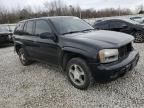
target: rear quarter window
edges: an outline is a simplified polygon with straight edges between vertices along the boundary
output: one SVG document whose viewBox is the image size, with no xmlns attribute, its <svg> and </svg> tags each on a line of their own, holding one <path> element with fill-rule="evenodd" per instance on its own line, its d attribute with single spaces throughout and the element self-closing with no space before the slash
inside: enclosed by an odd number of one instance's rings
<svg viewBox="0 0 144 108">
<path fill-rule="evenodd" d="M 105 30 L 109 29 L 109 23 L 107 22 L 102 22 L 97 24 L 96 23 L 95 28 L 96 28 L 100 29 Z"/>
</svg>

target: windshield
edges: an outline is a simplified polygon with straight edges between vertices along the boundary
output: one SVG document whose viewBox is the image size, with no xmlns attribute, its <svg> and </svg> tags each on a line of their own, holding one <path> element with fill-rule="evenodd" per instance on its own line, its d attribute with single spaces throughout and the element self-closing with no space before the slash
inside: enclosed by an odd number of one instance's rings
<svg viewBox="0 0 144 108">
<path fill-rule="evenodd" d="M 8 28 L 8 27 L 1 25 L 0 26 L 0 30 L 1 32 L 5 31 L 9 31 Z"/>
<path fill-rule="evenodd" d="M 59 32 L 61 34 L 73 33 L 78 32 L 89 30 L 93 30 L 94 28 L 89 25 L 89 24 L 82 20 L 76 17 L 64 17 L 62 18 L 54 18 L 50 19 L 53 24 L 55 27 L 58 33 Z"/>
</svg>

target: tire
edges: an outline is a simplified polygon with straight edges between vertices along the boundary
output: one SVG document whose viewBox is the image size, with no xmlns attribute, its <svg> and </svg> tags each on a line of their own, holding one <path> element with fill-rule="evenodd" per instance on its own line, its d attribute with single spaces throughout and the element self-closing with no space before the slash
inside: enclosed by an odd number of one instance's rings
<svg viewBox="0 0 144 108">
<path fill-rule="evenodd" d="M 20 61 L 22 64 L 22 65 L 26 66 L 31 64 L 31 62 L 32 61 L 28 60 L 27 55 L 23 48 L 20 48 L 18 52 L 19 57 Z"/>
<path fill-rule="evenodd" d="M 86 62 L 84 62 L 86 61 L 80 58 L 74 58 L 70 60 L 67 65 L 66 70 L 68 79 L 73 86 L 81 90 L 85 90 L 88 89 L 89 86 L 93 85 L 94 81 L 94 80 L 92 76 L 91 72 Z"/>
<path fill-rule="evenodd" d="M 144 42 L 144 33 L 138 32 L 136 32 L 133 34 L 135 38 L 134 42 L 136 43 L 140 43 Z"/>
</svg>

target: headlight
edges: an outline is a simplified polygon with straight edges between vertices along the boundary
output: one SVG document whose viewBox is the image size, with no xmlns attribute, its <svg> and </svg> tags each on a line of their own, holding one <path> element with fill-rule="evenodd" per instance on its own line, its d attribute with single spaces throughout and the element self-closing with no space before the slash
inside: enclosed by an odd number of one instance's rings
<svg viewBox="0 0 144 108">
<path fill-rule="evenodd" d="M 99 55 L 100 63 L 107 63 L 111 62 L 116 61 L 118 60 L 118 56 L 119 54 L 118 49 L 104 49 L 99 51 Z"/>
</svg>

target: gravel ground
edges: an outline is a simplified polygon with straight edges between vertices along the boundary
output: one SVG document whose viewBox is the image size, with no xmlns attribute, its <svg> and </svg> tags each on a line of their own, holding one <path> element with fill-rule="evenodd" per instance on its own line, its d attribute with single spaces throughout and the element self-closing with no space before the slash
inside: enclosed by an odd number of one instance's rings
<svg viewBox="0 0 144 108">
<path fill-rule="evenodd" d="M 75 88 L 68 82 L 65 74 L 61 72 L 58 68 L 49 65 L 36 62 L 29 66 L 25 67 L 21 65 L 18 58 L 16 54 L 14 54 L 13 47 L 4 47 L 0 48 L 0 108 L 94 108 L 98 107 L 103 108 L 128 108 L 126 107 L 137 108 L 144 107 L 144 44 L 134 44 L 135 48 L 139 50 L 140 54 L 140 60 L 136 68 L 132 71 L 127 74 L 123 77 L 116 80 L 110 83 L 105 84 L 101 84 L 97 83 L 92 87 L 86 91 L 81 91 Z"/>
</svg>

